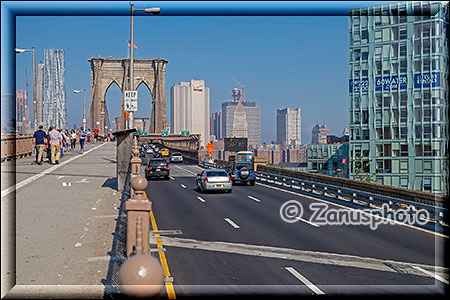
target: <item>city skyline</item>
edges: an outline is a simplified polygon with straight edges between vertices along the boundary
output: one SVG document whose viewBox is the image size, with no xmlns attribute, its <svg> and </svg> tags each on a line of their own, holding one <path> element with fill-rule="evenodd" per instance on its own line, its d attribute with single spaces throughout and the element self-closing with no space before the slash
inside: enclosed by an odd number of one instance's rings
<svg viewBox="0 0 450 300">
<path fill-rule="evenodd" d="M 246 99 L 257 102 L 261 109 L 261 142 L 270 142 L 276 140 L 276 110 L 281 107 L 302 107 L 305 112 L 302 127 L 302 134 L 308 141 L 316 119 L 325 120 L 334 133 L 340 133 L 348 124 L 348 95 L 346 77 L 348 70 L 348 17 L 342 14 L 352 7 L 368 5 L 374 2 L 343 2 L 335 3 L 326 2 L 319 4 L 309 4 L 309 9 L 327 12 L 325 16 L 251 16 L 247 17 L 233 16 L 205 16 L 201 17 L 187 16 L 164 16 L 164 3 L 157 3 L 162 12 L 160 16 L 135 16 L 135 58 L 164 58 L 169 61 L 167 69 L 166 100 L 170 93 L 168 88 L 177 82 L 203 78 L 211 89 L 211 112 L 219 111 L 222 102 L 230 99 L 230 91 L 234 88 L 242 88 L 231 79 L 236 78 L 246 86 Z M 72 16 L 64 17 L 16 16 L 16 48 L 36 48 L 36 62 L 43 61 L 43 49 L 64 49 L 66 53 L 66 85 L 68 118 L 68 128 L 80 123 L 82 116 L 82 98 L 72 93 L 73 89 L 86 88 L 86 101 L 90 101 L 90 66 L 87 60 L 92 57 L 127 57 L 130 21 L 129 16 Z M 113 85 L 107 92 L 106 101 L 111 117 L 115 117 L 119 114 L 121 93 L 118 87 Z M 23 89 L 23 69 L 32 70 L 31 59 L 25 54 L 16 57 L 16 89 Z M 136 117 L 149 117 L 151 112 L 150 93 L 141 86 L 138 90 L 140 97 Z M 111 4 L 105 2 L 104 7 L 124 6 L 122 2 Z M 181 50 L 173 45 L 184 45 Z M 56 34 L 44 34 L 52 30 Z M 153 33 L 148 39 L 148 30 Z M 307 5 L 300 3 L 292 3 L 296 5 Z M 200 40 L 196 36 L 205 37 Z"/>
</svg>

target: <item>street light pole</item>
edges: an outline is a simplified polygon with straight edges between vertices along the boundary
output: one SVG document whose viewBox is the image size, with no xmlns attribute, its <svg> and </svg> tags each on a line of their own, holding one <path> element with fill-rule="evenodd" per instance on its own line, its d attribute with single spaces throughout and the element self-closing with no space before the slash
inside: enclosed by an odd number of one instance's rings
<svg viewBox="0 0 450 300">
<path fill-rule="evenodd" d="M 130 90 L 134 90 L 134 39 L 134 11 L 144 11 L 147 13 L 151 13 L 157 16 L 160 12 L 160 8 L 156 7 L 143 9 L 136 9 L 134 8 L 134 4 L 129 3 L 131 7 L 131 17 L 130 44 L 130 61 L 129 84 L 129 88 Z M 128 129 L 134 128 L 134 112 L 130 110 L 129 115 Z"/>
<path fill-rule="evenodd" d="M 85 106 L 85 101 L 86 89 L 83 89 L 84 96 L 83 97 L 83 119 L 82 121 L 84 130 L 86 130 L 86 123 Z M 80 90 L 73 90 L 74 93 L 79 93 L 82 91 Z"/>
<path fill-rule="evenodd" d="M 16 48 L 13 50 L 17 53 L 30 52 L 32 52 L 33 73 L 33 97 L 34 115 L 34 129 L 36 132 L 37 128 L 37 110 L 36 91 L 36 74 L 35 55 L 35 47 L 32 47 L 32 49 L 22 49 Z"/>
<path fill-rule="evenodd" d="M 134 4 L 130 3 L 131 9 L 131 22 L 130 43 L 130 63 L 129 82 L 129 91 L 134 90 Z M 134 128 L 134 112 L 130 110 L 129 115 L 128 129 L 130 129 Z"/>
</svg>

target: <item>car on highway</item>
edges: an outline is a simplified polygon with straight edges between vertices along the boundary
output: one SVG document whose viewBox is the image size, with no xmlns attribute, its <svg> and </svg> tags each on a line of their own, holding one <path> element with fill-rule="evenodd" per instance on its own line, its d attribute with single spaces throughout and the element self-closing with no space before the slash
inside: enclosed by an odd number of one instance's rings
<svg viewBox="0 0 450 300">
<path fill-rule="evenodd" d="M 219 190 L 223 190 L 230 193 L 232 192 L 232 179 L 224 169 L 208 169 L 201 172 L 201 173 L 197 174 L 196 183 L 200 192 L 204 193 L 208 191 Z"/>
<path fill-rule="evenodd" d="M 233 184 L 238 182 L 240 183 L 247 184 L 247 183 L 254 187 L 256 178 L 255 175 L 254 160 L 254 156 L 252 152 L 248 151 L 239 151 L 237 153 L 235 161 L 230 162 L 232 166 L 228 167 L 228 172 L 232 180 Z"/>
<path fill-rule="evenodd" d="M 163 177 L 167 180 L 168 178 L 169 180 L 170 170 L 169 166 L 166 160 L 162 158 L 153 158 L 149 160 L 147 167 L 145 170 L 145 175 L 147 180 L 149 180 L 154 177 Z"/>
<path fill-rule="evenodd" d="M 181 153 L 175 152 L 174 154 L 173 152 L 170 158 L 170 162 L 183 162 L 183 157 Z"/>
</svg>

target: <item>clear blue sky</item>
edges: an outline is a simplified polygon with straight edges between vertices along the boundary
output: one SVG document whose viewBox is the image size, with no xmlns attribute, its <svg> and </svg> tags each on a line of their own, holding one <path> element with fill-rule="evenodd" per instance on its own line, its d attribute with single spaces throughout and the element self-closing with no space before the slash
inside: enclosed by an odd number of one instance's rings
<svg viewBox="0 0 450 300">
<path fill-rule="evenodd" d="M 166 16 L 162 14 L 158 16 L 135 16 L 134 25 L 135 42 L 138 48 L 135 52 L 135 58 L 153 58 L 160 57 L 168 60 L 166 72 L 166 96 L 169 113 L 170 87 L 179 82 L 202 78 L 210 89 L 210 112 L 220 111 L 223 100 L 230 100 L 232 89 L 239 86 L 232 80 L 232 76 L 246 85 L 246 98 L 257 102 L 261 109 L 261 140 L 268 142 L 276 139 L 276 109 L 288 107 L 293 108 L 300 107 L 302 111 L 302 143 L 311 143 L 311 129 L 318 119 L 321 124 L 324 120 L 333 134 L 341 135 L 344 128 L 348 126 L 349 103 L 348 94 L 348 17 L 344 16 Z M 81 124 L 83 95 L 72 93 L 73 89 L 86 89 L 86 108 L 89 104 L 91 83 L 89 58 L 97 56 L 118 58 L 127 57 L 127 43 L 130 37 L 130 16 L 16 16 L 16 48 L 36 48 L 36 63 L 43 61 L 44 49 L 64 49 L 66 57 L 66 89 L 69 130 L 76 123 Z M 25 68 L 28 72 L 30 119 L 32 119 L 32 66 L 30 53 L 23 53 L 16 56 L 16 89 L 25 89 Z M 113 86 L 107 91 L 106 100 L 111 120 L 118 115 L 120 110 L 121 92 L 117 86 Z M 136 117 L 151 117 L 151 94 L 141 85 L 139 89 L 139 102 Z M 340 3 L 346 8 L 374 5 L 370 2 L 350 2 Z M 154 6 L 152 2 L 141 3 L 135 2 L 136 9 Z M 98 3 L 106 7 L 110 4 L 106 1 Z M 322 5 L 319 1 L 315 6 L 320 10 Z"/>
</svg>

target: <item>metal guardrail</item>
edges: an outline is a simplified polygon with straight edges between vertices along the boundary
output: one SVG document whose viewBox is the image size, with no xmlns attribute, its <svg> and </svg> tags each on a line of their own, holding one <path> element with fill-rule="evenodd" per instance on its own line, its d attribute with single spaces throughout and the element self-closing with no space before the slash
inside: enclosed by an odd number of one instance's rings
<svg viewBox="0 0 450 300">
<path fill-rule="evenodd" d="M 321 183 L 308 181 L 302 179 L 256 171 L 255 174 L 257 181 L 269 184 L 298 193 L 312 196 L 346 206 L 358 209 L 372 209 L 388 207 L 390 211 L 385 211 L 379 210 L 383 217 L 389 218 L 392 214 L 391 212 L 395 212 L 399 211 L 414 214 L 419 210 L 424 210 L 428 212 L 429 219 L 425 225 L 415 224 L 417 226 L 442 232 L 444 228 L 448 226 L 446 223 L 447 208 L 386 196 L 357 190 L 346 187 L 342 187 Z M 203 161 L 199 161 L 199 166 L 206 168 L 223 168 L 223 166 L 215 163 L 210 163 Z"/>
</svg>

